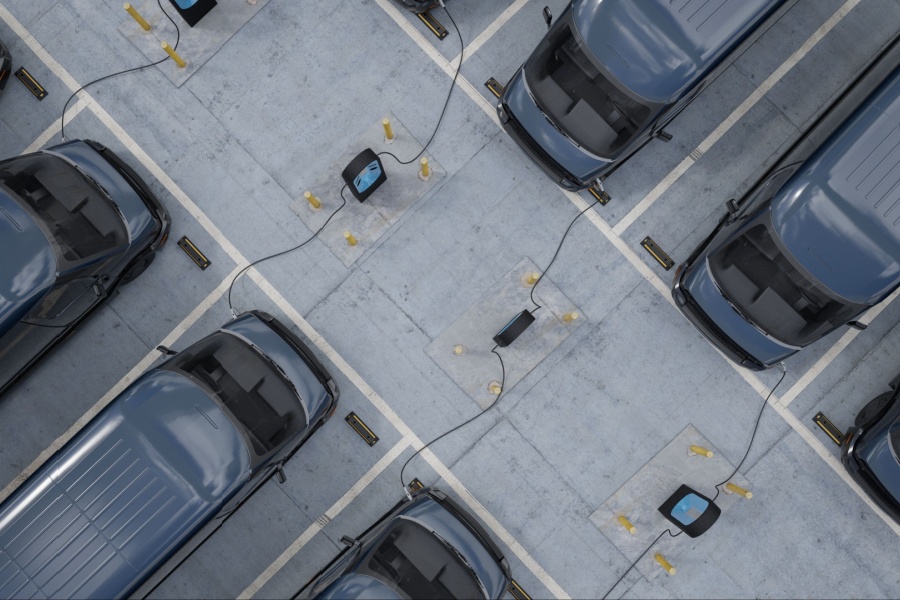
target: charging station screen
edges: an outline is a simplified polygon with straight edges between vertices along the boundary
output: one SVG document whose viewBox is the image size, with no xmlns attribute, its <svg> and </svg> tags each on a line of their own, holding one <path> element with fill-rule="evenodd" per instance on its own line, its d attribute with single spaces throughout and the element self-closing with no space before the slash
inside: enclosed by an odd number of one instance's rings
<svg viewBox="0 0 900 600">
<path fill-rule="evenodd" d="M 672 516 L 685 526 L 691 525 L 698 518 L 704 513 L 709 505 L 708 501 L 692 493 L 690 493 L 680 500 L 671 511 Z"/>
<path fill-rule="evenodd" d="M 354 184 L 357 190 L 361 192 L 369 188 L 370 185 L 378 179 L 381 174 L 381 170 L 377 161 L 373 161 L 363 169 L 355 179 Z"/>
</svg>

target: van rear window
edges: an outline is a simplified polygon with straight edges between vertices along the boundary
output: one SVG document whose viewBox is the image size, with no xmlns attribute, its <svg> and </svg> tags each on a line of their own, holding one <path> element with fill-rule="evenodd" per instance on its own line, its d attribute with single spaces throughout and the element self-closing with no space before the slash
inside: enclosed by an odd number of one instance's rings
<svg viewBox="0 0 900 600">
<path fill-rule="evenodd" d="M 281 443 L 306 426 L 305 415 L 294 387 L 267 358 L 238 337 L 221 331 L 206 338 L 177 355 L 162 367 L 185 373 L 200 381 L 215 394 L 240 427 L 248 434 L 257 455 L 262 456 L 279 447 Z"/>
<path fill-rule="evenodd" d="M 128 237 L 124 222 L 117 209 L 103 191 L 74 167 L 58 157 L 45 154 L 40 154 L 8 160 L 0 165 L 0 183 L 13 192 L 12 196 L 35 218 L 60 257 L 71 264 L 111 250 L 127 242 Z"/>
</svg>

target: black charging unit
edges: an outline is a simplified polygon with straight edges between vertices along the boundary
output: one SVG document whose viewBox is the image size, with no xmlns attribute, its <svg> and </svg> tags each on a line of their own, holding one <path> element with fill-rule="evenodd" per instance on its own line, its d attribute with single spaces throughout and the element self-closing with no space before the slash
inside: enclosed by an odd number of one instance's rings
<svg viewBox="0 0 900 600">
<path fill-rule="evenodd" d="M 712 500 L 686 485 L 682 484 L 675 493 L 666 500 L 658 509 L 662 515 L 693 539 L 706 532 L 716 521 L 722 511 Z"/>
<path fill-rule="evenodd" d="M 531 312 L 527 310 L 523 310 L 515 316 L 493 337 L 493 341 L 500 347 L 508 347 L 523 331 L 534 322 L 535 318 Z"/>
<path fill-rule="evenodd" d="M 367 148 L 355 157 L 342 172 L 343 179 L 356 199 L 363 203 L 387 178 L 381 161 L 372 149 Z"/>
</svg>

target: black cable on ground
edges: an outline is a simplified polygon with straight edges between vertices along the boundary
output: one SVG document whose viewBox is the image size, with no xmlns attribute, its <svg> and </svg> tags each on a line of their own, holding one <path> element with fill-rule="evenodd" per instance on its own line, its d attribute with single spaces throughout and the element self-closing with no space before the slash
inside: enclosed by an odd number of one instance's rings
<svg viewBox="0 0 900 600">
<path fill-rule="evenodd" d="M 562 237 L 554 254 L 551 260 L 532 287 L 530 295 L 530 300 L 535 306 L 534 312 L 535 312 L 543 307 L 534 300 L 534 292 L 538 285 L 552 265 L 556 259 L 561 249 L 564 242 L 575 223 L 579 218 L 589 210 L 598 204 L 599 200 L 593 203 L 579 213 L 570 223 Z"/>
<path fill-rule="evenodd" d="M 61 135 L 62 141 L 66 141 L 64 130 L 65 124 L 65 113 L 70 102 L 77 94 L 88 87 L 100 82 L 116 76 L 145 69 L 162 63 L 169 59 L 168 54 L 166 57 L 154 62 L 121 71 L 107 75 L 92 81 L 82 86 L 77 91 L 73 92 L 64 105 L 61 116 Z M 174 26 L 176 30 L 176 41 L 173 49 L 177 50 L 180 39 L 180 29 L 175 21 L 165 10 L 162 5 L 161 0 L 157 0 L 160 9 Z"/>
<path fill-rule="evenodd" d="M 233 279 L 228 288 L 228 304 L 233 316 L 237 316 L 232 303 L 232 293 L 233 287 L 237 280 L 239 278 L 252 267 L 270 259 L 275 258 L 290 253 L 303 247 L 318 236 L 321 232 L 338 212 L 345 207 L 347 201 L 344 192 L 348 186 L 345 184 L 341 189 L 340 193 L 342 200 L 341 204 L 311 236 L 301 243 L 289 249 L 255 260 L 243 268 Z"/>
<path fill-rule="evenodd" d="M 669 529 L 667 529 L 661 533 L 654 540 L 629 567 L 609 589 L 602 597 L 603 600 L 607 598 L 623 579 L 646 554 L 658 541 L 666 532 L 672 537 L 680 536 L 682 532 L 673 535 Z"/>
<path fill-rule="evenodd" d="M 713 503 L 721 492 L 721 487 L 729 482 L 738 472 L 748 456 L 757 432 L 761 419 L 762 415 L 769 400 L 785 378 L 786 374 L 786 368 L 783 362 L 779 364 L 782 370 L 782 374 L 778 381 L 766 397 L 761 407 L 755 423 L 747 449 L 743 457 L 729 477 L 716 485 L 716 494 L 712 499 Z"/>
<path fill-rule="evenodd" d="M 400 474 L 401 485 L 406 491 L 406 484 L 404 480 L 404 473 L 407 466 L 410 462 L 424 450 L 446 436 L 462 428 L 483 415 L 495 406 L 499 400 L 505 388 L 505 367 L 501 355 L 495 350 L 499 347 L 495 345 L 491 352 L 497 356 L 500 362 L 502 377 L 501 376 L 500 390 L 493 402 L 487 407 L 472 417 L 440 435 L 427 443 L 414 453 L 402 466 Z"/>
<path fill-rule="evenodd" d="M 385 155 L 391 157 L 401 165 L 407 165 L 413 163 L 421 157 L 434 139 L 445 116 L 454 89 L 461 70 L 461 66 L 464 58 L 464 51 L 465 47 L 461 33 L 459 29 L 446 7 L 444 8 L 458 35 L 461 49 L 460 53 L 459 62 L 442 110 L 432 135 L 417 155 L 408 161 L 401 161 L 397 156 L 390 152 L 384 151 L 378 153 L 379 156 Z"/>
</svg>

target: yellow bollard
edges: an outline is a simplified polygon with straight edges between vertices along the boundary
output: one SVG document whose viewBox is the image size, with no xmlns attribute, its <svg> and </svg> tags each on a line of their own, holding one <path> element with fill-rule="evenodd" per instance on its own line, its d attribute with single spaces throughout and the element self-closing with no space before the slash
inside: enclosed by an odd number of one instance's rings
<svg viewBox="0 0 900 600">
<path fill-rule="evenodd" d="M 733 483 L 730 482 L 725 485 L 724 493 L 730 494 L 734 493 L 747 499 L 751 499 L 753 495 L 751 492 Z"/>
<path fill-rule="evenodd" d="M 526 272 L 521 278 L 522 285 L 525 287 L 533 287 L 539 280 L 541 276 L 541 272 Z"/>
<path fill-rule="evenodd" d="M 428 161 L 426 157 L 422 157 L 420 160 L 421 168 L 418 174 L 419 178 L 423 181 L 429 181 L 431 173 L 429 166 Z"/>
<path fill-rule="evenodd" d="M 453 351 L 455 355 L 460 356 L 464 354 L 466 350 L 466 349 L 463 345 L 459 344 L 458 344 L 453 347 Z"/>
<path fill-rule="evenodd" d="M 383 118 L 382 123 L 385 134 L 384 140 L 386 144 L 391 144 L 395 141 L 395 137 L 392 129 L 390 121 L 388 118 Z"/>
<path fill-rule="evenodd" d="M 322 205 L 318 198 L 316 198 L 310 191 L 304 192 L 304 197 L 308 202 L 314 210 L 320 209 Z"/>
<path fill-rule="evenodd" d="M 625 516 L 621 515 L 616 519 L 630 534 L 634 535 L 636 532 L 636 528 Z"/>
<path fill-rule="evenodd" d="M 350 231 L 345 231 L 344 236 L 350 246 L 355 246 L 358 244 L 358 240 L 352 235 Z"/>
<path fill-rule="evenodd" d="M 578 319 L 579 315 L 578 313 L 573 311 L 574 312 L 563 314 L 561 319 L 565 322 L 572 322 Z"/>
<path fill-rule="evenodd" d="M 502 392 L 502 388 L 499 382 L 493 381 L 489 383 L 488 388 L 489 392 L 494 395 L 498 395 Z"/>
<path fill-rule="evenodd" d="M 136 9 L 132 7 L 130 3 L 125 3 L 124 6 L 125 9 L 129 14 L 138 24 L 145 32 L 149 32 L 151 30 L 151 26 L 140 14 Z"/>
<path fill-rule="evenodd" d="M 179 68 L 184 68 L 187 63 L 176 53 L 174 49 L 169 46 L 166 42 L 162 42 L 161 45 L 162 49 L 166 51 Z"/>
<path fill-rule="evenodd" d="M 662 567 L 669 575 L 676 575 L 676 568 L 669 563 L 661 554 L 657 553 L 654 558 Z"/>
<path fill-rule="evenodd" d="M 689 456 L 699 455 L 707 458 L 711 458 L 715 455 L 713 452 L 703 447 L 695 445 L 690 445 L 688 451 Z"/>
</svg>

